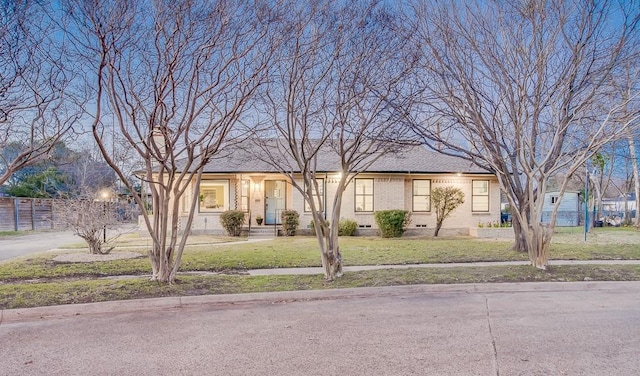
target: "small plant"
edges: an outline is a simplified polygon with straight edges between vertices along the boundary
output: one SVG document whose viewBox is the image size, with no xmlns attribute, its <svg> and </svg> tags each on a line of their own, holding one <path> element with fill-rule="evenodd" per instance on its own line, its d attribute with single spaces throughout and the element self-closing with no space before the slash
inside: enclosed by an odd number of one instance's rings
<svg viewBox="0 0 640 376">
<path fill-rule="evenodd" d="M 381 237 L 385 238 L 394 237 L 401 237 L 410 222 L 410 212 L 405 210 L 385 210 L 375 212 L 374 215 L 376 222 L 379 228 Z"/>
<path fill-rule="evenodd" d="M 259 216 L 256 216 L 255 220 L 256 220 L 257 225 L 261 225 L 263 221 L 263 217 L 261 215 L 257 215 Z"/>
<path fill-rule="evenodd" d="M 299 213 L 294 210 L 284 210 L 281 212 L 282 228 L 285 236 L 295 236 L 299 225 Z"/>
<path fill-rule="evenodd" d="M 228 210 L 223 213 L 220 217 L 220 221 L 223 227 L 227 233 L 231 236 L 240 236 L 243 225 L 245 221 L 245 216 L 244 212 L 236 210 Z"/>
<path fill-rule="evenodd" d="M 310 228 L 310 232 L 311 230 L 312 235 L 315 235 L 315 224 L 313 220 L 312 219 L 309 226 Z M 327 230 L 330 226 L 330 221 L 326 220 L 324 220 L 325 224 L 325 228 L 327 228 Z M 322 235 L 324 236 L 325 234 L 323 233 Z"/>
<path fill-rule="evenodd" d="M 485 225 L 481 222 L 478 222 L 478 228 L 483 228 L 484 226 Z"/>
<path fill-rule="evenodd" d="M 353 220 L 349 219 L 344 219 L 339 221 L 338 235 L 341 236 L 354 236 L 355 232 L 357 228 L 357 222 Z"/>
</svg>

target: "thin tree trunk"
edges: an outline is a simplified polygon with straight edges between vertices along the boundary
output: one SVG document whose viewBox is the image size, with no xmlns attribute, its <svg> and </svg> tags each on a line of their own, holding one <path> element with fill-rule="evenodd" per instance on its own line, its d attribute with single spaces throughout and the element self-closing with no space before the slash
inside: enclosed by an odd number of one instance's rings
<svg viewBox="0 0 640 376">
<path fill-rule="evenodd" d="M 635 145 L 633 137 L 628 137 L 627 139 L 629 147 L 629 153 L 631 158 L 632 164 L 632 169 L 634 185 L 636 215 L 633 221 L 634 226 L 640 227 L 640 174 L 638 165 L 636 152 Z M 625 191 L 625 196 L 627 193 Z"/>
<path fill-rule="evenodd" d="M 342 276 L 342 259 L 339 244 L 338 232 L 339 230 L 339 223 L 342 199 L 342 195 L 345 189 L 346 185 L 344 176 L 339 183 L 333 203 L 331 217 L 332 218 L 330 226 L 325 233 L 326 247 L 323 251 L 322 258 L 322 262 L 326 281 L 332 281 L 336 278 Z"/>
<path fill-rule="evenodd" d="M 527 244 L 525 230 L 519 220 L 517 215 L 514 215 L 512 211 L 512 225 L 514 233 L 514 244 L 512 250 L 523 253 L 527 252 L 528 247 Z"/>
<path fill-rule="evenodd" d="M 437 237 L 442 226 L 442 222 L 440 221 L 438 221 L 435 228 L 434 233 L 434 237 Z"/>
</svg>

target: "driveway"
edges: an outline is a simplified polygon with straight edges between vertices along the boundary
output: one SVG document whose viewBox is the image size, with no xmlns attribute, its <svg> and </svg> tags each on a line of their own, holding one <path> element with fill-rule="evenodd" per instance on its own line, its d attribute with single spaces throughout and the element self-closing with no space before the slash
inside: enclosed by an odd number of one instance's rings
<svg viewBox="0 0 640 376">
<path fill-rule="evenodd" d="M 4 311 L 0 327 L 0 375 L 66 375 L 328 375 L 640 375 L 640 339 L 638 326 L 640 322 L 640 282 L 584 282 L 580 283 L 546 283 L 413 286 L 174 298 Z"/>
<path fill-rule="evenodd" d="M 50 232 L 44 232 L 30 233 L 23 235 L 13 235 L 0 238 L 0 260 L 4 260 L 12 258 L 45 251 L 57 248 L 65 245 L 83 242 L 82 238 L 75 235 L 70 231 Z"/>
</svg>

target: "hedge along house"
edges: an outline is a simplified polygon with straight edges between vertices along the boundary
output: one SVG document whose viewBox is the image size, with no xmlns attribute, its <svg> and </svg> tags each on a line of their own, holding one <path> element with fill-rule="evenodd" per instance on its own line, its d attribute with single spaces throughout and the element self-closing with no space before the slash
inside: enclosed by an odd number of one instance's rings
<svg viewBox="0 0 640 376">
<path fill-rule="evenodd" d="M 374 211 L 393 209 L 412 211 L 412 218 L 408 233 L 431 235 L 435 227 L 436 219 L 431 203 L 431 190 L 437 187 L 454 186 L 461 188 L 465 195 L 465 201 L 444 223 L 440 235 L 469 235 L 469 229 L 483 222 L 500 221 L 500 191 L 495 175 L 474 165 L 466 160 L 437 153 L 420 146 L 408 147 L 400 154 L 384 155 L 365 171 L 359 172 L 344 192 L 341 214 L 342 218 L 356 220 L 359 235 L 375 235 L 377 228 L 374 218 Z M 191 230 L 193 234 L 222 234 L 224 231 L 220 223 L 220 215 L 227 210 L 240 210 L 246 212 L 247 226 L 257 227 L 256 217 L 263 217 L 262 226 L 279 226 L 282 210 L 296 210 L 300 215 L 300 230 L 309 229 L 312 218 L 309 206 L 287 176 L 278 171 L 268 163 L 255 157 L 255 154 L 237 148 L 210 161 L 205 168 L 199 188 L 193 180 L 191 188 L 181 199 L 179 210 L 186 220 L 192 195 L 198 195 L 199 202 Z M 337 156 L 326 154 L 319 158 L 316 175 L 323 194 L 323 200 L 332 200 L 336 189 L 339 166 Z M 328 219 L 332 213 L 325 213 Z"/>
</svg>

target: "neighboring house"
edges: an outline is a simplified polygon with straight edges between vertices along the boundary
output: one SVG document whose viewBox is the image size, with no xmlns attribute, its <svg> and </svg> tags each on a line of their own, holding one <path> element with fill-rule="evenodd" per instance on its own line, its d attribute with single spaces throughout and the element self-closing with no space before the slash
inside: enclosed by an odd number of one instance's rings
<svg viewBox="0 0 640 376">
<path fill-rule="evenodd" d="M 545 193 L 543 208 L 542 223 L 549 223 L 551 218 L 551 213 L 556 202 L 562 198 L 559 206 L 555 225 L 561 227 L 580 226 L 583 210 L 583 206 L 581 205 L 580 194 L 578 191 L 565 191 L 561 197 L 560 192 L 552 192 L 554 191 Z"/>
<path fill-rule="evenodd" d="M 625 213 L 629 213 L 631 218 L 635 218 L 637 211 L 636 204 L 635 193 L 627 193 L 626 197 L 622 195 L 612 198 L 602 198 L 602 207 L 603 211 L 602 215 L 606 216 L 613 217 L 625 218 Z"/>
<path fill-rule="evenodd" d="M 469 235 L 469 228 L 483 222 L 500 221 L 500 190 L 495 175 L 479 168 L 468 161 L 430 151 L 421 146 L 409 147 L 401 155 L 385 155 L 364 172 L 359 173 L 346 190 L 343 196 L 341 218 L 355 220 L 359 227 L 358 234 L 374 234 L 377 227 L 374 218 L 374 211 L 394 208 L 412 211 L 410 233 L 432 234 L 436 221 L 430 198 L 432 189 L 436 187 L 453 186 L 461 188 L 465 195 L 465 203 L 457 208 L 445 222 L 442 230 L 443 234 Z M 301 194 L 292 186 L 287 177 L 265 162 L 241 149 L 215 158 L 205 167 L 200 186 L 196 188 L 194 179 L 190 192 L 184 195 L 179 206 L 182 215 L 187 216 L 192 195 L 198 193 L 200 202 L 193 221 L 192 233 L 223 233 L 219 217 L 224 211 L 232 209 L 245 211 L 252 220 L 251 226 L 256 227 L 255 217 L 260 216 L 264 218 L 263 226 L 277 226 L 280 222 L 280 211 L 287 209 L 296 210 L 300 215 L 300 229 L 308 229 L 313 217 Z M 337 184 L 339 166 L 337 156 L 327 152 L 318 160 L 317 177 L 324 193 L 324 199 L 332 200 Z"/>
</svg>

